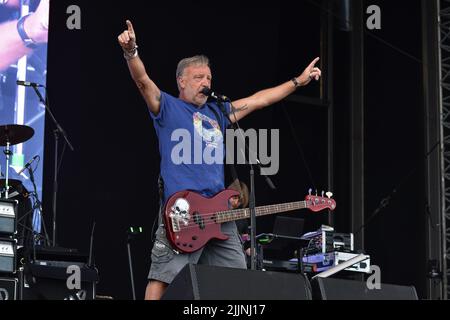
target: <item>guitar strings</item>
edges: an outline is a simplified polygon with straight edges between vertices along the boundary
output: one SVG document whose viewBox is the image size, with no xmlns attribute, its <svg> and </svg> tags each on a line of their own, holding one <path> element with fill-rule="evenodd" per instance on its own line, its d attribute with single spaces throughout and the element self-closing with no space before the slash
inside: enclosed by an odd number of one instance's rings
<svg viewBox="0 0 450 320">
<path fill-rule="evenodd" d="M 245 213 L 251 209 L 246 208 L 244 209 L 239 209 L 223 211 L 220 211 L 212 213 L 207 213 L 199 215 L 203 222 L 202 226 L 207 226 L 215 224 L 220 224 L 224 222 L 229 222 L 249 218 L 249 216 Z M 200 222 L 195 222 L 195 217 L 191 216 L 187 225 L 185 225 L 180 222 L 180 230 L 186 230 L 196 228 L 200 228 Z M 283 204 L 283 206 L 290 205 L 294 204 L 294 203 L 299 205 L 299 207 L 291 208 L 288 209 L 284 208 L 283 211 L 291 211 L 300 209 L 305 208 L 310 205 L 314 203 L 311 201 L 301 201 L 299 202 L 294 202 Z M 237 219 L 228 220 L 226 214 L 231 213 L 230 217 L 235 215 L 234 211 L 242 211 L 245 216 Z M 221 222 L 217 222 L 217 220 L 224 220 Z M 279 205 L 271 205 L 274 206 L 281 206 Z M 223 213 L 222 217 L 219 216 Z M 265 215 L 264 213 L 259 215 Z"/>
</svg>

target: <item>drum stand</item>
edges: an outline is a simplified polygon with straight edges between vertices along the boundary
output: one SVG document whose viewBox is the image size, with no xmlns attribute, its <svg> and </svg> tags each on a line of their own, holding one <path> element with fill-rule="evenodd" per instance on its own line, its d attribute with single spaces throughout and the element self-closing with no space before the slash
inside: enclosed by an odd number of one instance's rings
<svg viewBox="0 0 450 320">
<path fill-rule="evenodd" d="M 9 165 L 11 152 L 10 149 L 10 143 L 8 140 L 6 144 L 6 150 L 5 148 L 4 153 L 6 157 L 6 161 L 5 178 L 5 199 L 8 199 L 9 197 L 9 187 L 8 183 L 9 177 Z M 0 198 L 2 198 L 1 195 Z"/>
</svg>

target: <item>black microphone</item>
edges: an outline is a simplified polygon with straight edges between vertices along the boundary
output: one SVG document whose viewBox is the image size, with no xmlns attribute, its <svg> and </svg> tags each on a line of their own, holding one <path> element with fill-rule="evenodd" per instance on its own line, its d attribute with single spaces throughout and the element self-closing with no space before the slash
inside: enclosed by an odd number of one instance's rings
<svg viewBox="0 0 450 320">
<path fill-rule="evenodd" d="M 44 87 L 44 85 L 39 84 L 31 82 L 24 81 L 18 80 L 16 81 L 17 85 L 27 86 L 34 87 Z"/>
<path fill-rule="evenodd" d="M 36 154 L 33 158 L 28 161 L 25 165 L 17 174 L 19 175 L 24 171 L 30 167 L 30 166 L 36 159 L 36 158 L 40 157 L 37 155 Z"/>
<path fill-rule="evenodd" d="M 219 100 L 223 102 L 231 102 L 229 98 L 227 96 L 219 94 L 213 91 L 209 88 L 208 87 L 204 87 L 200 92 L 204 94 L 205 96 L 209 96 L 217 100 Z"/>
</svg>

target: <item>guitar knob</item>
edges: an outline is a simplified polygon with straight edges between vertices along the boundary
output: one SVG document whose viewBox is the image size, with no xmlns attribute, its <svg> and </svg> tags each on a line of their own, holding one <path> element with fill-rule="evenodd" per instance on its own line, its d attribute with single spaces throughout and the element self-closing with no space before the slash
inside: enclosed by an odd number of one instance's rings
<svg viewBox="0 0 450 320">
<path fill-rule="evenodd" d="M 328 191 L 326 194 L 327 197 L 330 198 L 333 196 L 333 193 Z"/>
</svg>

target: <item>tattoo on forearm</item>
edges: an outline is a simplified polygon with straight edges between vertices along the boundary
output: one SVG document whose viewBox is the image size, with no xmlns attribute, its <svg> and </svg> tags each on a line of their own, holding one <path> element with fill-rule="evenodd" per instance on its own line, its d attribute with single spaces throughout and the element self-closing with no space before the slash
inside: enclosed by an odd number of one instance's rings
<svg viewBox="0 0 450 320">
<path fill-rule="evenodd" d="M 248 109 L 247 105 L 243 105 L 243 106 L 238 108 L 232 107 L 231 109 L 232 113 L 237 112 L 243 111 L 247 109 Z"/>
</svg>

